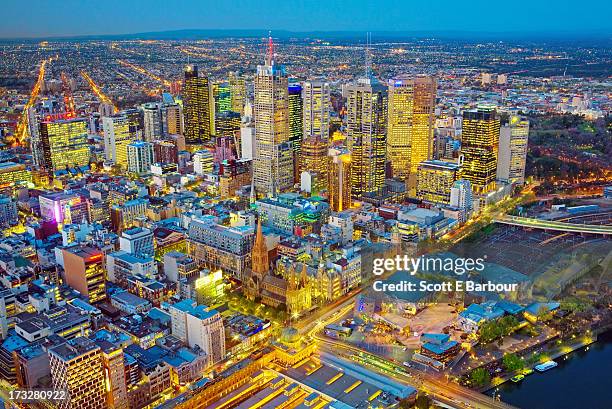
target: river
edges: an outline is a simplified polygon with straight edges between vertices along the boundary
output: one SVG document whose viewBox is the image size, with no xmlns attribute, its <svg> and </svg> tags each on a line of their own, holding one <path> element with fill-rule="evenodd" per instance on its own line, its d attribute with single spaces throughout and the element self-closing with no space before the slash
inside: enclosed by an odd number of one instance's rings
<svg viewBox="0 0 612 409">
<path fill-rule="evenodd" d="M 534 372 L 519 383 L 507 382 L 499 386 L 497 391 L 503 401 L 523 409 L 608 409 L 612 407 L 612 331 L 599 335 L 597 342 L 589 346 L 587 351 L 584 347 L 563 357 L 557 358 L 558 366 L 544 373 Z M 495 390 L 491 390 L 487 394 L 492 395 Z"/>
</svg>

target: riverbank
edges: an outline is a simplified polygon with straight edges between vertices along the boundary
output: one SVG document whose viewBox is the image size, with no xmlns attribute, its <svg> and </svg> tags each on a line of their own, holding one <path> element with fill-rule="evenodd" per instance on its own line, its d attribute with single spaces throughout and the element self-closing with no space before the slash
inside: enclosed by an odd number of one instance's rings
<svg viewBox="0 0 612 409">
<path fill-rule="evenodd" d="M 576 349 L 570 353 L 558 352 L 557 360 L 558 366 L 543 373 L 535 373 L 526 377 L 520 382 L 507 382 L 488 391 L 487 395 L 494 396 L 503 401 L 518 407 L 528 409 L 557 409 L 572 408 L 607 409 L 612 398 L 612 379 L 609 375 L 607 362 L 612 362 L 612 331 L 599 335 L 597 341 Z"/>
</svg>

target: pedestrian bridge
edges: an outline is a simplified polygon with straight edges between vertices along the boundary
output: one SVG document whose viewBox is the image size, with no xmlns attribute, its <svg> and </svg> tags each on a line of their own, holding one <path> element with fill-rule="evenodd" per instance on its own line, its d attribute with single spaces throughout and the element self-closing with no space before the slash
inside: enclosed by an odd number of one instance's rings
<svg viewBox="0 0 612 409">
<path fill-rule="evenodd" d="M 607 236 L 612 236 L 612 226 L 608 225 L 599 225 L 581 224 L 557 221 L 552 221 L 516 216 L 504 215 L 504 216 L 496 218 L 493 221 L 497 223 L 535 229 L 573 233 L 593 234 Z"/>
</svg>

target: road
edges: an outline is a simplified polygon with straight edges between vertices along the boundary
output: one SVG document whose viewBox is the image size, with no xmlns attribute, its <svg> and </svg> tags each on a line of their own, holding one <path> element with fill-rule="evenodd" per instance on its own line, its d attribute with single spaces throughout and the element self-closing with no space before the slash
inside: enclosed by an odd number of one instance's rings
<svg viewBox="0 0 612 409">
<path fill-rule="evenodd" d="M 114 113 L 118 113 L 118 109 L 109 97 L 103 93 L 101 89 L 85 71 L 81 71 L 82 77 L 87 81 L 91 88 L 94 94 L 98 97 L 101 102 L 112 105 L 113 107 Z"/>
<path fill-rule="evenodd" d="M 405 375 L 400 373 L 385 371 L 374 365 L 368 366 L 369 369 L 400 382 L 414 387 L 432 396 L 432 398 L 446 404 L 460 408 L 493 409 L 513 409 L 514 407 L 503 402 L 498 401 L 488 396 L 432 375 L 388 361 L 380 357 L 376 357 L 386 365 L 403 371 Z M 320 348 L 329 353 L 349 357 L 352 355 L 361 353 L 372 355 L 371 353 L 349 345 L 328 338 L 317 333 L 315 337 L 319 343 Z"/>
<path fill-rule="evenodd" d="M 43 60 L 40 65 L 37 80 L 31 92 L 29 99 L 24 108 L 17 127 L 15 143 L 20 145 L 24 143 L 27 135 L 28 111 L 36 102 L 39 93 L 41 88 L 44 81 L 45 73 L 47 64 L 51 62 L 54 59 L 50 58 L 49 59 Z"/>
<path fill-rule="evenodd" d="M 524 217 L 505 215 L 493 219 L 494 222 L 504 224 L 529 228 L 566 232 L 575 233 L 584 233 L 608 236 L 612 236 L 612 226 L 600 225 L 577 224 L 573 223 L 536 219 Z"/>
</svg>

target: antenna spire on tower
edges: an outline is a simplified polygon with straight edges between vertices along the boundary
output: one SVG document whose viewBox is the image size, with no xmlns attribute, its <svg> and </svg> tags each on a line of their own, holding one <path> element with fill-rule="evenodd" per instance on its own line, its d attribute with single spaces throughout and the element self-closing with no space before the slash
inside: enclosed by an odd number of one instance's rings
<svg viewBox="0 0 612 409">
<path fill-rule="evenodd" d="M 274 55 L 274 45 L 273 40 L 271 35 L 271 31 L 269 31 L 268 44 L 267 56 L 266 61 L 267 65 L 271 66 L 273 65 Z"/>
<path fill-rule="evenodd" d="M 365 75 L 368 80 L 371 76 L 371 64 L 370 43 L 371 33 L 367 31 L 366 36 L 365 58 Z"/>
</svg>

